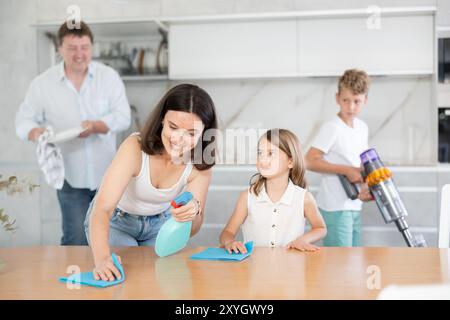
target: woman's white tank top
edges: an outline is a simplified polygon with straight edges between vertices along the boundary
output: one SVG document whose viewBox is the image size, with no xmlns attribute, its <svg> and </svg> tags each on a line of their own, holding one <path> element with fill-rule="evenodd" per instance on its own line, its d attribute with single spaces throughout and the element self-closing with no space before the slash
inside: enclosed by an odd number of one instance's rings
<svg viewBox="0 0 450 320">
<path fill-rule="evenodd" d="M 150 159 L 149 155 L 142 151 L 142 162 L 139 174 L 131 179 L 117 206 L 122 211 L 132 214 L 146 216 L 157 215 L 167 210 L 170 206 L 170 202 L 187 189 L 187 181 L 193 167 L 192 163 L 187 164 L 180 178 L 176 184 L 169 188 L 162 189 L 156 188 L 152 185 L 150 174 Z"/>
</svg>

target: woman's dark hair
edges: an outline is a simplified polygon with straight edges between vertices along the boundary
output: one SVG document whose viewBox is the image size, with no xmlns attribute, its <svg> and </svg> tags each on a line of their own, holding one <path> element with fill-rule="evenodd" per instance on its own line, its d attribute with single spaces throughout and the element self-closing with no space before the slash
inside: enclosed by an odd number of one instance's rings
<svg viewBox="0 0 450 320">
<path fill-rule="evenodd" d="M 141 147 L 144 152 L 150 155 L 162 154 L 164 147 L 161 138 L 164 117 L 169 110 L 186 112 L 195 114 L 200 118 L 204 126 L 204 129 L 200 138 L 191 155 L 191 160 L 194 160 L 194 155 L 201 154 L 201 160 L 195 158 L 194 165 L 198 170 L 205 170 L 211 168 L 215 163 L 216 139 L 204 141 L 205 132 L 209 129 L 217 129 L 217 120 L 215 107 L 213 101 L 207 92 L 196 85 L 188 84 L 181 84 L 172 88 L 164 95 L 148 118 L 141 132 Z M 213 160 L 204 161 L 204 152 L 207 147 Z"/>
</svg>

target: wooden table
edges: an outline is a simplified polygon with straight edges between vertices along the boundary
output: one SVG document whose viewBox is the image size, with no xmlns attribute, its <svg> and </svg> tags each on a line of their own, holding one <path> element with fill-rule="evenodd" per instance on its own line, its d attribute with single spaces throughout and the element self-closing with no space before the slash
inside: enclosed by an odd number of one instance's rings
<svg viewBox="0 0 450 320">
<path fill-rule="evenodd" d="M 119 285 L 103 289 L 83 286 L 79 289 L 68 289 L 65 284 L 58 282 L 58 277 L 67 275 L 66 269 L 72 265 L 78 265 L 82 271 L 90 271 L 93 267 L 93 258 L 89 247 L 28 247 L 0 249 L 0 258 L 4 265 L 0 271 L 0 299 L 372 299 L 376 298 L 380 290 L 367 285 L 374 284 L 374 272 L 380 275 L 381 289 L 390 284 L 436 284 L 449 282 L 448 249 L 424 248 L 323 248 L 318 253 L 302 253 L 298 251 L 279 248 L 255 248 L 253 255 L 241 262 L 206 261 L 190 260 L 189 256 L 205 248 L 188 248 L 170 257 L 158 258 L 151 247 L 118 248 L 114 251 L 122 257 L 126 277 L 126 281 Z"/>
</svg>

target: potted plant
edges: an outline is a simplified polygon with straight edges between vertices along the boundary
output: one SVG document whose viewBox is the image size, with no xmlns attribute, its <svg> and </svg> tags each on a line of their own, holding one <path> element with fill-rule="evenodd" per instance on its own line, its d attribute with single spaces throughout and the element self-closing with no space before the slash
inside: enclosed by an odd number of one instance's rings
<svg viewBox="0 0 450 320">
<path fill-rule="evenodd" d="M 19 180 L 16 176 L 11 176 L 4 180 L 2 175 L 0 175 L 0 192 L 6 192 L 7 195 L 11 195 L 23 193 L 27 191 L 31 193 L 39 186 L 33 183 L 28 179 L 23 179 Z M 0 207 L 0 231 L 9 232 L 14 233 L 18 228 L 15 220 L 5 213 L 3 208 Z M 5 265 L 0 258 L 0 272 L 4 267 Z"/>
</svg>

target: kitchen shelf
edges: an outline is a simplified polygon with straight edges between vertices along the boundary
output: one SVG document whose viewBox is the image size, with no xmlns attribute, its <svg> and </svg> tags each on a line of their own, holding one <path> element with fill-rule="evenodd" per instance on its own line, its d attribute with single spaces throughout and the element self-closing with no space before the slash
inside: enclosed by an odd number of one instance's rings
<svg viewBox="0 0 450 320">
<path fill-rule="evenodd" d="M 333 78 L 342 76 L 342 73 L 288 73 L 284 74 L 236 74 L 232 75 L 214 74 L 188 74 L 181 77 L 172 76 L 171 79 L 176 80 L 192 79 L 193 80 L 233 80 L 240 79 L 238 80 L 253 79 L 278 79 L 299 78 L 297 79 L 306 78 Z M 433 70 L 419 70 L 397 71 L 382 71 L 380 70 L 367 72 L 370 77 L 378 77 L 393 76 L 397 77 L 420 76 L 430 76 L 433 74 Z"/>
<path fill-rule="evenodd" d="M 149 81 L 168 81 L 169 79 L 167 74 L 163 74 L 161 75 L 139 75 L 125 76 L 121 76 L 121 79 L 125 82 L 130 82 Z"/>
<path fill-rule="evenodd" d="M 155 58 L 151 52 L 156 52 L 162 36 L 159 30 L 161 28 L 165 29 L 167 27 L 157 21 L 143 19 L 131 21 L 119 20 L 87 21 L 94 35 L 93 61 L 100 61 L 112 67 L 120 74 L 123 81 L 131 82 L 148 81 L 166 81 L 168 78 L 168 74 L 161 74 L 146 72 L 138 75 L 137 70 L 136 60 L 131 61 L 130 59 L 137 59 L 136 56 L 131 56 L 131 48 L 138 48 L 137 55 L 141 50 L 145 50 L 145 58 L 143 68 L 156 69 Z M 61 21 L 53 21 L 48 22 L 40 22 L 33 25 L 36 29 L 39 35 L 38 48 L 43 54 L 39 54 L 39 62 L 40 70 L 44 70 L 50 66 L 56 64 L 58 60 L 55 53 L 54 44 L 55 40 L 50 40 L 46 34 L 50 33 L 55 37 L 58 28 L 61 24 Z M 135 69 L 134 72 L 123 72 L 122 68 Z M 150 59 L 147 63 L 147 55 L 150 51 Z"/>
</svg>

